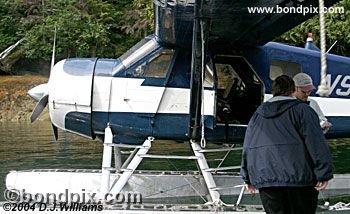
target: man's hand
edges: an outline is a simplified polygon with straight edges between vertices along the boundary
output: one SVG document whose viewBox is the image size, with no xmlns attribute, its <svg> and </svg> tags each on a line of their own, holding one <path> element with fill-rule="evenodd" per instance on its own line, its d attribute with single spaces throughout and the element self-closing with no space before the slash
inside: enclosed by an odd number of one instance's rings
<svg viewBox="0 0 350 214">
<path fill-rule="evenodd" d="M 255 188 L 253 185 L 249 184 L 247 184 L 246 187 L 249 193 L 253 193 L 254 194 L 256 189 Z"/>
<path fill-rule="evenodd" d="M 324 134 L 326 134 L 328 131 L 332 126 L 332 124 L 330 122 L 326 121 L 322 121 L 321 123 L 321 127 Z"/>
<path fill-rule="evenodd" d="M 328 122 L 326 122 L 324 127 L 327 129 L 331 128 L 332 127 L 332 123 L 331 123 L 327 121 Z"/>
<path fill-rule="evenodd" d="M 325 189 L 328 185 L 328 181 L 324 181 L 320 182 L 321 181 L 317 182 L 316 186 L 315 187 L 316 190 L 320 191 Z"/>
</svg>

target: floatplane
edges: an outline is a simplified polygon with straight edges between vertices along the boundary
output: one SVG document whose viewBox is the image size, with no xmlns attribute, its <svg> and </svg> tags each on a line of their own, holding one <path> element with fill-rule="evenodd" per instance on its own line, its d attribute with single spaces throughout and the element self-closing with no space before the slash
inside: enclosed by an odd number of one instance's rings
<svg viewBox="0 0 350 214">
<path fill-rule="evenodd" d="M 306 49 L 268 41 L 308 19 L 315 14 L 250 14 L 247 7 L 291 7 L 295 6 L 318 7 L 315 1 L 276 1 L 186 0 L 156 0 L 155 5 L 155 34 L 147 36 L 118 59 L 80 58 L 62 60 L 52 67 L 48 83 L 32 88 L 28 94 L 38 101 L 31 118 L 33 122 L 47 105 L 56 139 L 60 129 L 93 139 L 97 138 L 103 141 L 103 158 L 101 170 L 67 170 L 59 169 L 14 171 L 7 174 L 6 185 L 8 189 L 25 190 L 32 193 L 59 193 L 66 189 L 75 192 L 98 193 L 102 195 L 107 193 L 138 192 L 143 195 L 143 202 L 152 202 L 134 205 L 116 204 L 110 205 L 114 209 L 145 212 L 155 211 L 262 211 L 261 206 L 240 204 L 245 187 L 236 171 L 240 166 L 210 167 L 205 156 L 208 152 L 229 152 L 240 149 L 231 145 L 242 143 L 248 121 L 258 106 L 271 95 L 271 85 L 275 77 L 282 74 L 293 76 L 300 72 L 309 73 L 316 85 L 321 83 L 320 50 L 309 40 Z M 316 100 L 333 126 L 326 135 L 327 139 L 350 137 L 350 58 L 327 54 L 328 69 L 326 79 L 330 90 L 329 97 L 322 97 L 313 92 L 311 96 Z M 184 172 L 136 170 L 142 160 L 147 158 L 180 159 L 197 162 L 198 171 Z M 161 140 L 172 140 L 176 142 L 188 142 L 194 155 L 188 156 L 162 155 L 148 154 L 154 142 L 162 144 Z M 199 197 L 205 201 L 198 204 L 166 205 L 153 202 L 160 199 Z M 322 196 L 340 193 L 340 185 L 349 187 L 347 175 L 337 175 Z M 121 149 L 133 149 L 125 161 L 121 162 Z M 238 195 L 236 202 L 229 204 L 223 200 L 224 196 Z M 222 145 L 216 149 L 204 148 L 211 143 Z M 325 5 L 330 6 L 338 1 L 326 0 Z"/>
</svg>

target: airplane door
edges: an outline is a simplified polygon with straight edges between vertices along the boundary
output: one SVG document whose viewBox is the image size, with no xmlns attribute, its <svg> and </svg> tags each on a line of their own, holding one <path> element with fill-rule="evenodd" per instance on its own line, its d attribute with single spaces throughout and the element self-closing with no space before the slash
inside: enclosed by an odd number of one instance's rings
<svg viewBox="0 0 350 214">
<path fill-rule="evenodd" d="M 258 106 L 262 103 L 264 95 L 264 86 L 262 81 L 253 69 L 243 57 L 227 56 L 217 56 L 215 59 L 215 64 L 218 84 L 217 87 L 218 95 L 217 104 L 218 108 L 217 113 L 217 122 L 233 124 L 247 124 L 250 118 L 253 114 Z"/>
<path fill-rule="evenodd" d="M 152 128 L 154 123 L 154 118 L 157 112 L 165 90 L 166 81 L 168 73 L 173 57 L 175 51 L 171 49 L 160 49 L 150 57 L 148 56 L 136 65 L 128 69 L 125 77 L 117 77 L 112 80 L 111 111 L 116 116 L 110 117 L 110 121 L 114 124 L 120 124 L 119 129 L 120 132 L 131 137 L 149 136 L 153 136 Z"/>
<path fill-rule="evenodd" d="M 112 72 L 115 67 L 118 63 L 118 61 L 113 59 L 98 59 L 95 67 L 94 76 L 93 86 L 92 117 L 92 128 L 95 134 L 103 134 L 109 120 L 109 115 L 111 98 L 112 82 L 113 81 Z"/>
</svg>

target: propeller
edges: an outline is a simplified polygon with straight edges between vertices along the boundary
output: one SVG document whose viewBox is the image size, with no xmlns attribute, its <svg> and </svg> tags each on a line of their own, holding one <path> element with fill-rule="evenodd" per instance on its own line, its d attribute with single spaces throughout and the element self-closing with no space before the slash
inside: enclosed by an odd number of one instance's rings
<svg viewBox="0 0 350 214">
<path fill-rule="evenodd" d="M 38 118 L 47 105 L 49 100 L 49 89 L 48 91 L 49 85 L 49 81 L 48 83 L 39 85 L 28 91 L 29 96 L 30 96 L 38 102 L 35 107 L 31 114 L 31 115 L 30 119 L 32 124 L 37 118 Z M 50 75 L 52 71 L 54 66 L 55 60 L 55 55 L 56 35 L 56 28 L 55 26 L 54 39 L 52 55 L 50 73 Z M 58 130 L 56 126 L 52 123 L 51 122 L 53 129 L 54 135 L 57 142 L 58 136 Z"/>
<path fill-rule="evenodd" d="M 30 118 L 32 124 L 39 116 L 43 110 L 44 110 L 48 103 L 48 94 L 47 94 L 43 96 L 36 105 L 32 113 L 31 112 L 31 116 Z"/>
</svg>

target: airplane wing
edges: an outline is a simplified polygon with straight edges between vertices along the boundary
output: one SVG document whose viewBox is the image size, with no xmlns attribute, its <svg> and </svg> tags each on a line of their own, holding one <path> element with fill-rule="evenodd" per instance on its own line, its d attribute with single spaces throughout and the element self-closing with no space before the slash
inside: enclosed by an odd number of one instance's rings
<svg viewBox="0 0 350 214">
<path fill-rule="evenodd" d="M 201 13 L 203 18 L 210 20 L 209 38 L 209 42 L 218 47 L 222 46 L 227 47 L 228 43 L 237 48 L 251 46 L 262 45 L 292 28 L 315 15 L 317 15 L 314 8 L 318 6 L 318 1 L 312 0 L 222 0 L 155 0 L 155 4 L 156 34 L 160 40 L 166 43 L 187 46 L 191 45 L 193 28 L 194 12 L 194 7 L 201 1 L 205 2 L 202 7 Z M 327 8 L 340 0 L 324 0 Z M 286 13 L 279 13 L 277 7 L 286 11 L 290 11 L 292 7 L 299 11 Z"/>
</svg>

